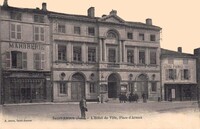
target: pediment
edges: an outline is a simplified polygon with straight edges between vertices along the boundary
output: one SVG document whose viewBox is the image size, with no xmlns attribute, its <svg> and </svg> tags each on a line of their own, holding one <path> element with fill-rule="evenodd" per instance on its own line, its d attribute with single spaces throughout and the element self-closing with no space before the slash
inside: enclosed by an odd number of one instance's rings
<svg viewBox="0 0 200 129">
<path fill-rule="evenodd" d="M 107 15 L 109 16 L 105 16 L 100 19 L 100 21 L 108 22 L 115 23 L 124 23 L 125 21 L 116 15 Z"/>
</svg>

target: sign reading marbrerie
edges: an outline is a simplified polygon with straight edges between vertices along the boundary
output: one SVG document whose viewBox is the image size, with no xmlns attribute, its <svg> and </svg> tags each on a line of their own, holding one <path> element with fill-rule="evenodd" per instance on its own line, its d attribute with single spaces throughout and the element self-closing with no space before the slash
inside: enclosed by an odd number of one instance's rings
<svg viewBox="0 0 200 129">
<path fill-rule="evenodd" d="M 44 50 L 44 46 L 39 44 L 33 43 L 9 43 L 9 48 L 13 48 L 22 49 L 26 49 L 39 50 Z"/>
</svg>

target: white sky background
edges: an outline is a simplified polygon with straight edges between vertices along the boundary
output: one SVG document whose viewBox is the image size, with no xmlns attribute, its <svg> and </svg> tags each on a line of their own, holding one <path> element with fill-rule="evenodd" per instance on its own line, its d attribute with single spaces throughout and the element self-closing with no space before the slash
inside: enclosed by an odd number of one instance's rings
<svg viewBox="0 0 200 129">
<path fill-rule="evenodd" d="M 104 14 L 108 14 L 112 9 L 117 10 L 117 15 L 123 19 L 127 21 L 143 22 L 144 24 L 146 18 L 152 18 L 153 24 L 162 28 L 162 34 L 161 47 L 172 50 L 177 50 L 177 47 L 181 46 L 184 52 L 189 53 L 193 53 L 193 49 L 200 47 L 200 0 L 8 0 L 9 5 L 11 6 L 27 8 L 34 8 L 38 7 L 41 8 L 42 2 L 47 2 L 47 9 L 51 11 L 59 12 L 63 13 L 74 14 L 87 15 L 87 9 L 92 6 L 95 7 L 95 16 L 100 17 Z M 0 0 L 0 4 L 2 5 L 4 0 Z"/>
</svg>

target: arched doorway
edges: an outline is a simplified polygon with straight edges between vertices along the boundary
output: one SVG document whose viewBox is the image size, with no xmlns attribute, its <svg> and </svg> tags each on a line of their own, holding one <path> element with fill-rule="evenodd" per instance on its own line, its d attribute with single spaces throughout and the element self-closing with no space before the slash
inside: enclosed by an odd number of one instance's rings
<svg viewBox="0 0 200 129">
<path fill-rule="evenodd" d="M 82 97 L 85 97 L 85 79 L 83 75 L 79 73 L 77 73 L 72 76 L 71 93 L 71 99 L 74 101 L 80 101 Z"/>
<path fill-rule="evenodd" d="M 141 96 L 142 96 L 143 93 L 146 94 L 146 95 L 148 99 L 148 77 L 146 75 L 142 74 L 138 76 L 137 81 L 137 91 L 140 97 Z"/>
<path fill-rule="evenodd" d="M 108 78 L 108 98 L 117 98 L 119 93 L 120 78 L 115 74 L 111 74 Z"/>
</svg>

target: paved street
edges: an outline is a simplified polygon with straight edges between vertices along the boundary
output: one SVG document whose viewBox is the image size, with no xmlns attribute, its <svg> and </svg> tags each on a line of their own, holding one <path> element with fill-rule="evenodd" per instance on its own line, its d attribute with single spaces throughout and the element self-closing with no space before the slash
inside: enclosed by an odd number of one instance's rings
<svg viewBox="0 0 200 129">
<path fill-rule="evenodd" d="M 195 102 L 186 101 L 188 102 L 159 102 L 137 103 L 105 103 L 101 104 L 95 103 L 87 103 L 88 108 L 87 117 L 89 119 L 93 118 L 95 119 L 101 119 L 100 116 L 118 116 L 116 117 L 122 116 L 147 117 L 150 115 L 160 114 L 165 113 L 182 113 L 191 112 L 195 113 L 195 110 L 197 110 L 197 104 L 195 104 Z M 80 112 L 78 103 L 67 103 L 69 104 L 63 103 L 56 104 L 52 103 L 47 103 L 49 104 L 31 104 L 9 105 L 4 105 L 2 108 L 3 117 L 5 120 L 9 120 L 11 118 L 36 120 L 38 119 L 42 120 L 46 120 L 68 118 L 76 118 L 80 117 Z M 99 118 L 98 117 L 94 116 L 99 116 Z"/>
</svg>

